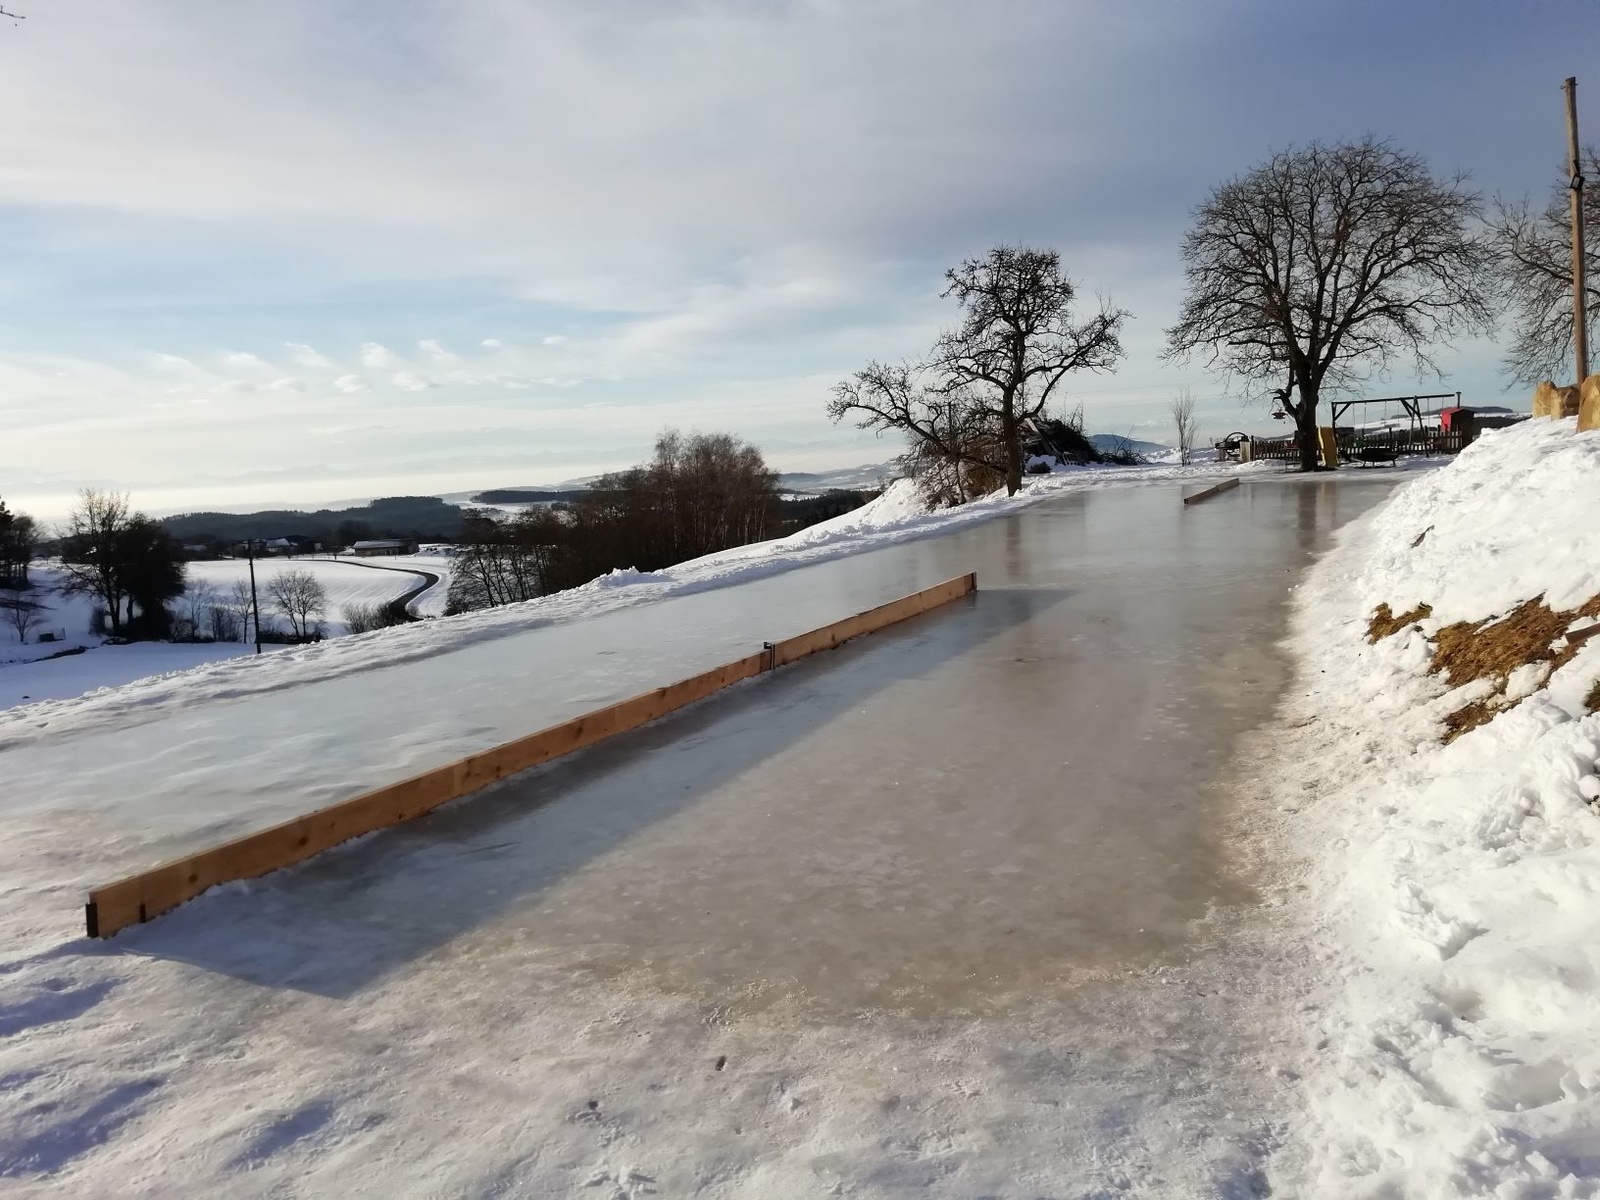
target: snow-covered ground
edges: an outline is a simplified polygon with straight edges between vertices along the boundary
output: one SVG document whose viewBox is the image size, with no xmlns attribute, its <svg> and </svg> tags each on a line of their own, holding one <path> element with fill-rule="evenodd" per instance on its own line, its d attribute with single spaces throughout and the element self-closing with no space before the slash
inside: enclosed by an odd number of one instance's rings
<svg viewBox="0 0 1600 1200">
<path fill-rule="evenodd" d="M 96 603 L 88 596 L 62 594 L 59 573 L 47 564 L 36 564 L 31 573 L 36 585 L 30 596 L 40 607 L 40 624 L 29 643 L 19 644 L 13 628 L 0 626 L 0 710 L 31 703 L 67 700 L 149 678 L 185 672 L 195 667 L 253 656 L 255 647 L 235 642 L 181 644 L 155 642 L 106 646 L 103 637 L 90 633 L 90 617 Z M 438 616 L 444 609 L 453 559 L 441 553 L 360 559 L 317 558 L 261 559 L 254 563 L 264 622 L 285 623 L 273 613 L 267 591 L 273 576 L 287 570 L 304 570 L 314 575 L 328 592 L 322 628 L 330 639 L 347 634 L 343 611 L 350 605 L 385 605 L 425 583 L 427 573 L 440 578 L 408 606 L 417 616 Z M 229 559 L 185 564 L 190 588 L 208 588 L 218 601 L 225 600 L 237 581 L 248 581 L 248 561 Z M 267 645 L 264 654 L 281 653 L 286 647 Z M 41 631 L 55 635 L 54 641 L 38 642 Z M 173 610 L 184 611 L 184 600 L 177 601 Z"/>
<path fill-rule="evenodd" d="M 262 601 L 264 624 L 271 609 L 268 591 L 274 577 L 288 571 L 306 571 L 315 577 L 324 589 L 328 598 L 322 616 L 325 636 L 336 637 L 347 633 L 342 612 L 351 605 L 382 606 L 427 582 L 422 572 L 441 574 L 434 564 L 449 561 L 441 556 L 418 555 L 387 557 L 329 557 L 261 558 L 254 563 L 257 585 Z M 187 578 L 191 586 L 210 586 L 219 596 L 228 594 L 238 581 L 248 582 L 251 563 L 241 558 L 186 563 Z M 419 596 L 418 605 L 433 600 L 431 593 L 447 590 L 447 577 L 442 575 L 441 582 Z M 280 616 L 276 623 L 285 624 Z"/>
<path fill-rule="evenodd" d="M 1600 637 L 1573 650 L 1563 633 L 1596 622 L 1572 613 L 1600 591 L 1600 433 L 1574 433 L 1574 421 L 1538 421 L 1486 434 L 1448 467 L 1410 481 L 1377 513 L 1352 525 L 1300 589 L 1293 637 L 1303 675 L 1272 749 L 1283 768 L 1280 836 L 1299 856 L 1278 899 L 1306 920 L 1285 935 L 1302 939 L 1313 965 L 1306 996 L 1305 1111 L 1280 1173 L 1315 1197 L 1588 1197 L 1600 1195 L 1600 782 L 1600 716 L 1591 712 L 1600 671 Z M 1483 653 L 1452 658 L 1460 675 L 1487 673 L 1473 683 L 1431 672 L 1442 631 L 1445 644 Z M 1367 623 L 1380 603 L 1411 619 L 1371 642 Z M 1464 709 L 1488 720 L 1446 743 L 1447 717 Z M 1538 599 L 1556 614 L 1539 624 Z"/>
<path fill-rule="evenodd" d="M 154 675 L 128 686 L 75 699 L 53 700 L 70 689 L 51 689 L 38 680 L 15 677 L 11 685 L 0 667 L 0 704 L 24 694 L 53 699 L 0 711 L 0 747 L 27 736 L 27 728 L 79 728 L 204 702 L 210 698 L 264 692 L 430 657 L 553 623 L 581 619 L 632 606 L 748 580 L 906 540 L 934 535 L 991 518 L 1066 491 L 1215 478 L 1223 474 L 1277 469 L 1271 464 L 1220 466 L 1209 464 L 1189 467 L 1080 467 L 1028 478 L 1017 497 L 997 495 L 957 508 L 929 513 L 909 481 L 898 481 L 868 505 L 785 538 L 740 547 L 656 572 L 617 571 L 584 586 L 515 605 L 274 651 L 259 658 L 234 656 L 190 670 Z M 371 563 L 441 573 L 441 583 L 424 594 L 413 610 L 424 616 L 442 613 L 450 560 L 441 554 L 368 559 Z M 295 565 L 340 571 L 340 587 L 359 582 L 358 574 L 387 581 L 391 573 L 364 569 L 345 560 L 295 559 Z M 244 563 L 228 562 L 228 572 L 244 568 Z"/>
</svg>

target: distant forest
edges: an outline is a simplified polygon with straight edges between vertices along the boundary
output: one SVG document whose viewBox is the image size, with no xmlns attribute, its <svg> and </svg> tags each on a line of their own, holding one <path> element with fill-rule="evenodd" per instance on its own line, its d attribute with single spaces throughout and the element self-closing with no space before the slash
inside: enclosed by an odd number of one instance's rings
<svg viewBox="0 0 1600 1200">
<path fill-rule="evenodd" d="M 182 544 L 228 547 L 249 539 L 306 538 L 329 549 L 349 547 L 354 541 L 378 538 L 403 538 L 416 541 L 456 542 L 461 538 L 464 509 L 433 496 L 379 498 L 364 506 L 335 510 L 272 510 L 243 514 L 200 512 L 162 518 L 160 524 Z M 832 490 L 819 496 L 778 500 L 769 529 L 778 537 L 859 507 L 875 493 Z M 590 493 L 582 489 L 543 492 L 523 489 L 501 489 L 479 493 L 472 499 L 481 505 L 542 503 L 562 508 L 582 500 Z"/>
<path fill-rule="evenodd" d="M 249 539 L 269 539 L 294 536 L 305 537 L 328 548 L 345 547 L 358 540 L 389 537 L 425 541 L 454 541 L 460 534 L 463 509 L 432 495 L 381 498 L 361 507 L 321 511 L 273 510 L 244 514 L 200 512 L 162 518 L 161 524 L 177 539 L 187 545 L 231 545 Z"/>
</svg>

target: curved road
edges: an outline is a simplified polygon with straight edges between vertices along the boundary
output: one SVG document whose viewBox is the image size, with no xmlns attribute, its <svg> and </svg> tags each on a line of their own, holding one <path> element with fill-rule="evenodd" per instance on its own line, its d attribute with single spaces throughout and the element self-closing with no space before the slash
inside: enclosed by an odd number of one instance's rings
<svg viewBox="0 0 1600 1200">
<path fill-rule="evenodd" d="M 419 619 L 410 610 L 410 605 L 441 581 L 441 576 L 436 573 L 416 568 L 405 568 L 369 563 L 346 557 L 334 557 L 331 561 L 372 569 L 398 572 L 420 577 L 422 582 L 399 597 L 386 603 L 383 607 L 395 623 L 411 622 Z"/>
</svg>

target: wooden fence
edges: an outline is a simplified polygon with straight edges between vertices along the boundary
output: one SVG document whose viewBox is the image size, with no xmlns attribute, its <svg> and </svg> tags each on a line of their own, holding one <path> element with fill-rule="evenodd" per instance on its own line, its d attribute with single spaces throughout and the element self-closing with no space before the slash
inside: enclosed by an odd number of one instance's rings
<svg viewBox="0 0 1600 1200">
<path fill-rule="evenodd" d="M 126 927 L 153 919 L 222 883 L 256 877 L 299 862 L 350 839 L 410 820 L 495 782 L 641 726 L 709 696 L 733 684 L 947 604 L 976 590 L 976 574 L 967 574 L 831 624 L 763 647 L 759 652 L 337 804 L 153 868 L 91 891 L 86 907 L 87 935 L 106 938 Z"/>
<path fill-rule="evenodd" d="M 1454 455 L 1460 452 L 1466 443 L 1463 433 L 1435 428 L 1358 431 L 1340 427 L 1336 433 L 1340 460 L 1347 462 L 1357 459 L 1362 449 L 1382 450 L 1400 456 Z M 1251 456 L 1253 460 L 1299 461 L 1300 453 L 1296 437 L 1251 439 Z"/>
</svg>

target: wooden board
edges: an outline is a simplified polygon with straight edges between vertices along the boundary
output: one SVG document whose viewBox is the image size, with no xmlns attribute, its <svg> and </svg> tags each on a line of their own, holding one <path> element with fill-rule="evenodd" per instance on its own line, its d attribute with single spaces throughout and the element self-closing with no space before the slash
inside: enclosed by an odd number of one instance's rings
<svg viewBox="0 0 1600 1200">
<path fill-rule="evenodd" d="M 831 649 L 853 638 L 911 618 L 929 610 L 951 602 L 976 590 L 976 574 L 968 574 L 806 633 L 772 644 L 772 666 L 779 667 L 815 653 Z"/>
<path fill-rule="evenodd" d="M 256 877 L 295 864 L 351 839 L 410 820 L 497 781 L 639 727 L 751 677 L 946 604 L 976 590 L 976 575 L 968 574 L 807 633 L 767 646 L 757 653 L 317 811 L 164 864 L 92 891 L 85 909 L 88 936 L 103 938 L 169 911 L 221 883 Z"/>
<path fill-rule="evenodd" d="M 1239 486 L 1241 480 L 1237 477 L 1228 479 L 1192 495 L 1182 498 L 1185 506 L 1198 503 Z"/>
</svg>

